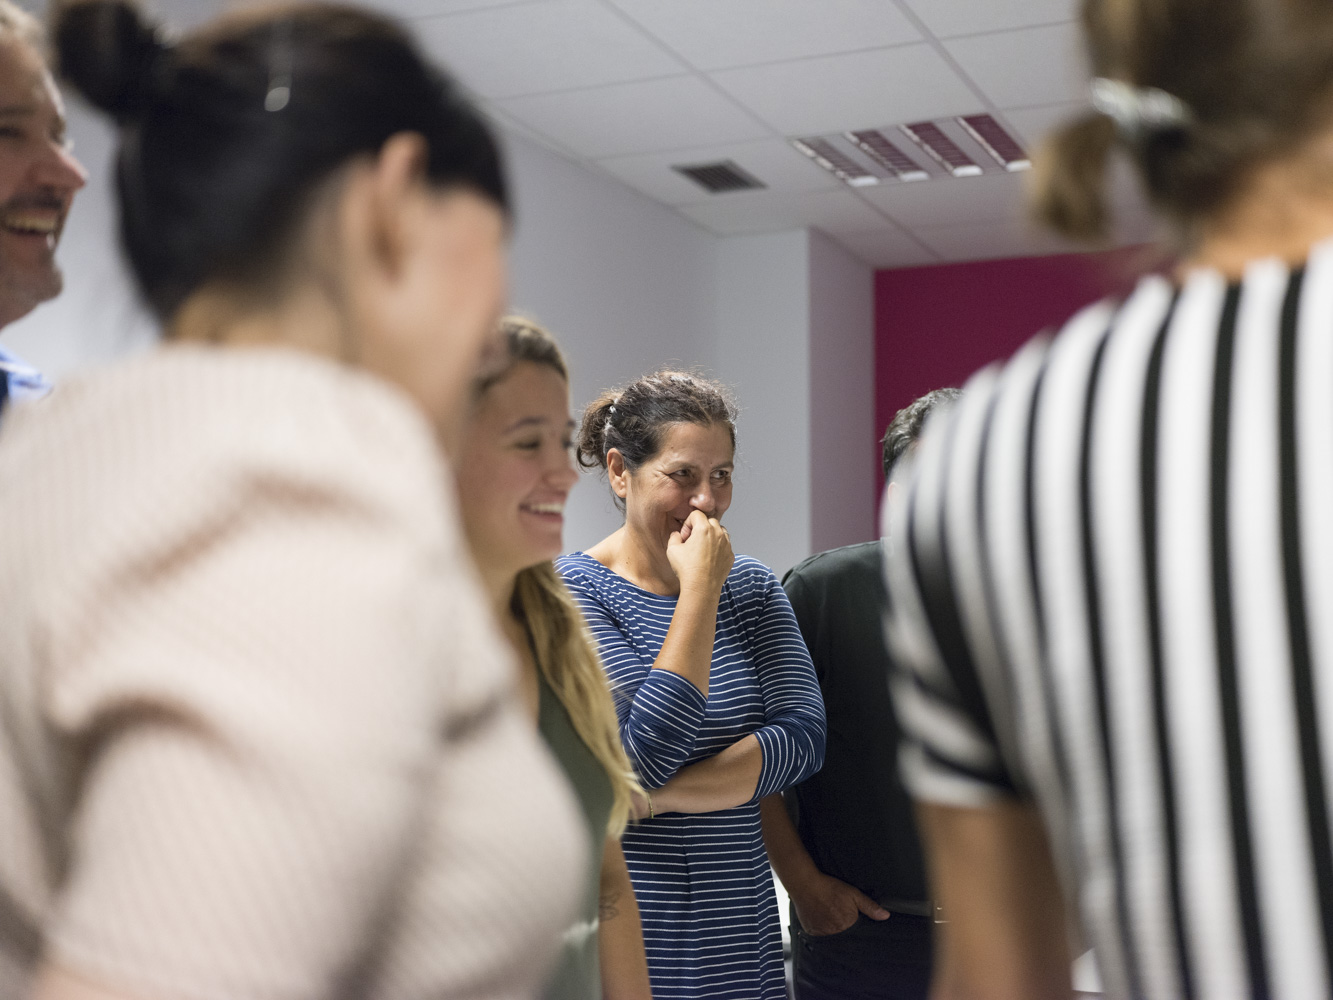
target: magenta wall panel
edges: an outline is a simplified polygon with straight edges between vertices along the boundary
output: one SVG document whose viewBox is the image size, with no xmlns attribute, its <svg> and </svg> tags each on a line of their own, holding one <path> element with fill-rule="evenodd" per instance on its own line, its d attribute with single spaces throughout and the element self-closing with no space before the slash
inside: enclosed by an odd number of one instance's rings
<svg viewBox="0 0 1333 1000">
<path fill-rule="evenodd" d="M 896 411 L 929 390 L 943 386 L 961 386 L 969 375 L 994 360 L 1006 358 L 1037 332 L 1057 326 L 1083 306 L 1108 294 L 1126 291 L 1148 260 L 1142 247 L 1115 251 L 952 264 L 877 272 L 875 285 L 876 337 L 876 422 L 880 435 Z"/>
</svg>

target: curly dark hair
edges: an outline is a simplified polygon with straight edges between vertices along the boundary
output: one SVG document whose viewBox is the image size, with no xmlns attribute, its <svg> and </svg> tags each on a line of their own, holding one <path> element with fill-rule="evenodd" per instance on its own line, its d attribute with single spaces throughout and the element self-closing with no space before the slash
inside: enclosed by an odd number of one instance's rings
<svg viewBox="0 0 1333 1000">
<path fill-rule="evenodd" d="M 584 468 L 607 468 L 607 452 L 614 448 L 621 454 L 628 470 L 633 472 L 661 451 L 664 428 L 673 423 L 690 423 L 722 426 L 727 429 L 734 449 L 736 409 L 724 387 L 719 383 L 696 374 L 672 370 L 663 370 L 642 377 L 619 389 L 606 390 L 585 408 L 577 443 L 577 459 Z"/>
<path fill-rule="evenodd" d="M 891 481 L 893 468 L 908 449 L 918 439 L 926 419 L 938 405 L 955 402 L 963 393 L 959 388 L 946 387 L 931 391 L 897 412 L 887 428 L 882 440 L 882 460 L 885 479 Z"/>
</svg>

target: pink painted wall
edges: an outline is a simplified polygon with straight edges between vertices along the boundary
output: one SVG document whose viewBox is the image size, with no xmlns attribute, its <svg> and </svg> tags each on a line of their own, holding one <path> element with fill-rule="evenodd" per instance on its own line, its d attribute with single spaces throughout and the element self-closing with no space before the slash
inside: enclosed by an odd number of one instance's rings
<svg viewBox="0 0 1333 1000">
<path fill-rule="evenodd" d="M 897 410 L 933 388 L 962 385 L 969 375 L 992 361 L 1008 357 L 1034 334 L 1062 323 L 1081 307 L 1108 294 L 1125 291 L 1148 261 L 1142 247 L 1105 252 L 976 262 L 880 271 L 875 275 L 875 304 L 876 428 L 880 436 Z"/>
</svg>

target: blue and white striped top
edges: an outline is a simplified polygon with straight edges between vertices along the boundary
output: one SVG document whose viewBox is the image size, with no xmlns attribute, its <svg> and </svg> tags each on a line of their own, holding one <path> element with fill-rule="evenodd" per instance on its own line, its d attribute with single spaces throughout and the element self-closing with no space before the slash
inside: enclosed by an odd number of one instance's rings
<svg viewBox="0 0 1333 1000">
<path fill-rule="evenodd" d="M 704 814 L 666 814 L 629 826 L 622 842 L 640 909 L 655 1000 L 765 1000 L 786 998 L 778 913 L 760 827 L 758 800 L 813 775 L 822 764 L 825 738 L 824 710 L 814 671 L 785 592 L 773 572 L 751 557 L 738 556 L 722 591 L 707 698 L 680 674 L 653 669 L 678 601 L 640 589 L 582 552 L 560 558 L 557 566 L 578 603 L 597 642 L 616 699 L 622 741 L 646 788 L 658 788 L 682 767 L 707 759 L 749 734 L 757 736 L 764 756 L 755 797 L 740 807 Z"/>
</svg>

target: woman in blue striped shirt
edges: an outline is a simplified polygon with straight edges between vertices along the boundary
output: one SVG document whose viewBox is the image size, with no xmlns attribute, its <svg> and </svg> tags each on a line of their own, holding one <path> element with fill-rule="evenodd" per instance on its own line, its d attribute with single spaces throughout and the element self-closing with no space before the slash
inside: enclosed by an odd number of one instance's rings
<svg viewBox="0 0 1333 1000">
<path fill-rule="evenodd" d="M 735 414 L 718 385 L 689 374 L 661 371 L 599 398 L 585 412 L 578 444 L 580 463 L 605 469 L 626 524 L 587 552 L 565 556 L 557 564 L 593 632 L 616 697 L 622 740 L 648 794 L 641 821 L 626 831 L 622 842 L 640 906 L 654 997 L 658 1000 L 716 998 L 779 1000 L 785 995 L 778 914 L 760 828 L 758 800 L 814 773 L 822 763 L 826 723 L 815 675 L 785 593 L 771 570 L 749 557 L 735 557 L 721 519 L 731 501 Z"/>
</svg>

